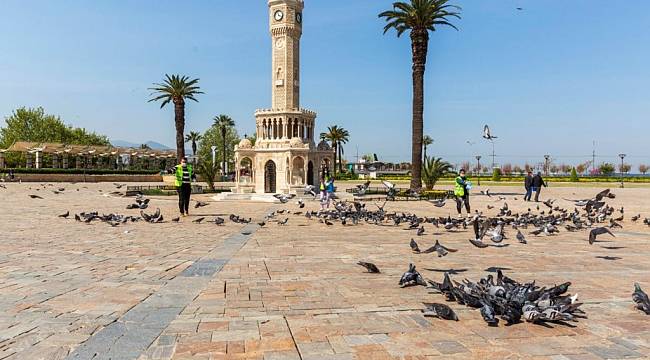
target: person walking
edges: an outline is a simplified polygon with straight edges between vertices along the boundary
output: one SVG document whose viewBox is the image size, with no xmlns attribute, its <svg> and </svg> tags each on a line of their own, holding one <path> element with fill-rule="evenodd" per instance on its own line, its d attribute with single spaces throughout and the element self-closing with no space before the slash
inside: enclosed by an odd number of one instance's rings
<svg viewBox="0 0 650 360">
<path fill-rule="evenodd" d="M 529 170 L 524 182 L 526 193 L 524 197 L 524 201 L 529 201 L 531 200 L 532 192 L 532 188 L 533 178 L 532 171 Z"/>
<path fill-rule="evenodd" d="M 320 196 L 320 201 L 321 209 L 323 212 L 326 208 L 326 206 L 329 207 L 329 202 L 327 196 L 327 187 L 326 183 L 325 178 L 323 175 L 320 180 L 319 188 Z"/>
<path fill-rule="evenodd" d="M 183 157 L 180 164 L 175 167 L 175 184 L 179 197 L 179 210 L 182 216 L 187 216 L 189 215 L 188 211 L 189 207 L 191 192 L 191 182 L 196 179 L 192 165 L 187 163 L 187 158 Z"/>
<path fill-rule="evenodd" d="M 542 186 L 546 187 L 547 185 L 544 181 L 541 175 L 541 172 L 539 172 L 533 177 L 532 182 L 532 189 L 535 193 L 535 202 L 539 202 L 539 197 L 541 190 Z"/>
<path fill-rule="evenodd" d="M 458 214 L 458 217 L 462 217 L 462 210 L 463 202 L 469 216 L 470 211 L 469 196 L 469 191 L 471 188 L 471 183 L 466 177 L 464 168 L 459 171 L 459 176 L 455 180 L 455 185 L 454 194 L 456 198 L 456 202 Z"/>
</svg>

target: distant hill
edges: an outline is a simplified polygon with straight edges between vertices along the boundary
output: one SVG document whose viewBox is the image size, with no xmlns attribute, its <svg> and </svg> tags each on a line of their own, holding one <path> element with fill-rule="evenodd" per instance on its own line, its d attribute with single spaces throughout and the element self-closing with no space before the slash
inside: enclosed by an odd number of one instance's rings
<svg viewBox="0 0 650 360">
<path fill-rule="evenodd" d="M 111 140 L 111 144 L 114 146 L 119 147 L 124 147 L 139 148 L 141 144 L 142 143 L 134 143 L 122 140 Z M 144 144 L 148 145 L 151 149 L 158 150 L 169 150 L 173 149 L 163 144 L 153 141 L 149 141 L 145 142 Z"/>
</svg>

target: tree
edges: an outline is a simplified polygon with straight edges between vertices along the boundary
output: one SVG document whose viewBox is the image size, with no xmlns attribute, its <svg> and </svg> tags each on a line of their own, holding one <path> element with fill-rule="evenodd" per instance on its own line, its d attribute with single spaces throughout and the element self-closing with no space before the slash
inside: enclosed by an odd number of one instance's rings
<svg viewBox="0 0 650 360">
<path fill-rule="evenodd" d="M 523 173 L 523 169 L 519 165 L 515 165 L 513 169 L 513 171 L 517 174 L 521 175 Z"/>
<path fill-rule="evenodd" d="M 240 140 L 235 127 L 230 127 L 226 129 L 225 145 L 223 139 L 223 135 L 220 128 L 214 124 L 206 130 L 202 135 L 202 139 L 200 143 L 197 151 L 199 162 L 201 161 L 212 164 L 212 151 L 211 146 L 216 146 L 217 149 L 223 149 L 224 144 L 226 148 L 233 149 L 238 144 Z M 226 154 L 227 163 L 232 164 L 234 163 L 234 152 L 231 151 Z M 217 166 L 218 170 L 221 166 Z"/>
<path fill-rule="evenodd" d="M 648 172 L 649 168 L 649 166 L 645 164 L 640 164 L 638 168 L 640 173 L 644 175 Z"/>
<path fill-rule="evenodd" d="M 434 140 L 428 135 L 424 135 L 422 140 L 423 150 L 423 158 L 426 159 L 427 157 L 427 148 L 428 146 L 433 144 Z"/>
<path fill-rule="evenodd" d="M 606 176 L 609 176 L 613 174 L 615 170 L 615 168 L 613 164 L 609 163 L 604 163 L 600 165 L 598 169 L 600 174 L 602 174 Z"/>
<path fill-rule="evenodd" d="M 219 129 L 222 139 L 222 175 L 226 176 L 227 149 L 226 142 L 226 135 L 229 128 L 233 128 L 235 125 L 234 119 L 233 121 L 228 115 L 222 114 L 213 118 L 214 122 L 214 126 L 215 126 Z"/>
<path fill-rule="evenodd" d="M 511 175 L 512 171 L 512 165 L 509 163 L 505 163 L 501 168 L 502 173 L 507 175 Z"/>
<path fill-rule="evenodd" d="M 147 102 L 152 102 L 162 100 L 160 108 L 162 108 L 169 103 L 173 101 L 174 107 L 176 136 L 177 160 L 180 164 L 181 159 L 185 156 L 184 143 L 185 111 L 185 103 L 187 99 L 197 102 L 195 96 L 203 93 L 198 85 L 199 78 L 190 80 L 188 76 L 170 75 L 166 74 L 163 83 L 154 83 L 154 87 L 148 89 L 153 91 L 151 95 L 153 97 Z"/>
<path fill-rule="evenodd" d="M 197 148 L 197 143 L 201 141 L 202 137 L 202 135 L 198 132 L 194 131 L 190 131 L 190 133 L 186 135 L 185 140 L 185 142 L 191 142 L 191 147 L 193 152 L 193 156 L 196 156 Z"/>
<path fill-rule="evenodd" d="M 447 4 L 449 0 L 411 0 L 409 1 L 400 1 L 393 3 L 393 9 L 379 14 L 379 18 L 384 18 L 386 22 L 383 31 L 385 35 L 389 30 L 394 29 L 399 37 L 405 32 L 410 31 L 412 58 L 413 103 L 412 116 L 412 170 L 411 189 L 416 190 L 421 187 L 421 180 L 423 129 L 424 91 L 424 76 L 428 49 L 429 31 L 434 31 L 441 26 L 447 26 L 459 30 L 449 22 L 450 17 L 460 19 L 459 13 L 460 7 Z"/>
<path fill-rule="evenodd" d="M 619 170 L 619 172 L 624 173 L 628 173 L 631 169 L 631 165 L 625 163 L 618 166 Z"/>
<path fill-rule="evenodd" d="M 343 155 L 343 151 L 342 144 L 348 143 L 349 137 L 349 132 L 343 128 L 334 125 L 328 127 L 327 132 L 320 133 L 320 139 L 322 140 L 329 141 L 331 145 L 334 150 L 334 175 L 336 175 L 336 168 L 337 160 Z M 342 171 L 342 165 L 339 161 L 339 171 L 343 172 Z"/>
<path fill-rule="evenodd" d="M 570 181 L 573 182 L 578 182 L 579 180 L 578 174 L 576 168 L 572 168 L 571 170 Z"/>
<path fill-rule="evenodd" d="M 587 165 L 585 164 L 578 164 L 574 169 L 580 174 L 584 174 L 587 168 Z"/>
<path fill-rule="evenodd" d="M 111 144 L 106 136 L 90 132 L 83 128 L 75 128 L 64 123 L 59 116 L 47 114 L 42 107 L 34 108 L 28 108 L 22 107 L 13 111 L 11 115 L 5 118 L 6 126 L 0 129 L 0 148 L 7 148 L 17 141 L 36 142 L 46 142 L 67 144 L 107 146 Z"/>
<path fill-rule="evenodd" d="M 500 181 L 501 179 L 501 169 L 496 167 L 493 169 L 492 180 L 493 181 Z"/>
<path fill-rule="evenodd" d="M 427 190 L 431 190 L 435 185 L 440 178 L 450 173 L 452 169 L 452 165 L 449 163 L 444 161 L 440 158 L 428 158 L 428 157 L 424 159 L 424 164 L 422 174 L 422 178 Z"/>
<path fill-rule="evenodd" d="M 217 171 L 218 173 L 218 168 L 216 164 L 214 166 L 210 160 L 203 160 L 199 162 L 197 172 L 201 176 L 202 180 L 206 182 L 208 186 L 211 190 L 214 190 L 214 184 L 216 179 Z"/>
</svg>

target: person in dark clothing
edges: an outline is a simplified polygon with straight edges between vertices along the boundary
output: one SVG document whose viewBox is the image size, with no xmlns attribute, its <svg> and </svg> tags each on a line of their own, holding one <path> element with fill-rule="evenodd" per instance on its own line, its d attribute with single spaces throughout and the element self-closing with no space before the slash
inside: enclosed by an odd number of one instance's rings
<svg viewBox="0 0 650 360">
<path fill-rule="evenodd" d="M 541 172 L 539 172 L 534 176 L 532 180 L 532 189 L 535 193 L 535 202 L 539 202 L 539 196 L 541 189 L 542 186 L 546 187 L 547 185 L 544 181 L 541 175 Z"/>
<path fill-rule="evenodd" d="M 465 175 L 465 170 L 461 169 L 458 176 L 455 180 L 454 194 L 456 197 L 458 216 L 461 217 L 462 215 L 462 208 L 463 202 L 469 216 L 470 211 L 469 196 L 469 191 L 471 187 L 471 183 L 467 179 Z"/>
<path fill-rule="evenodd" d="M 176 166 L 175 171 L 175 183 L 179 197 L 179 210 L 182 216 L 187 216 L 189 215 L 188 211 L 189 207 L 191 192 L 191 181 L 197 179 L 193 171 L 192 165 L 187 163 L 187 158 L 183 157 L 180 164 Z"/>
<path fill-rule="evenodd" d="M 525 187 L 526 193 L 524 197 L 524 201 L 529 201 L 531 200 L 532 192 L 532 188 L 533 178 L 532 171 L 528 171 L 528 174 L 525 178 Z"/>
</svg>

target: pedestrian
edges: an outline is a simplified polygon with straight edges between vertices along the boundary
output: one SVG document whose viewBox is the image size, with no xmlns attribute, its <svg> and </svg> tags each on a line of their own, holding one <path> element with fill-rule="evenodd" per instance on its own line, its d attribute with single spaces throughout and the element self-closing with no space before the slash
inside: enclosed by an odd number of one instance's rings
<svg viewBox="0 0 650 360">
<path fill-rule="evenodd" d="M 546 187 L 547 185 L 543 179 L 541 175 L 541 172 L 539 172 L 533 177 L 532 182 L 532 189 L 535 193 L 535 202 L 539 202 L 539 197 L 541 190 L 542 186 Z"/>
<path fill-rule="evenodd" d="M 188 213 L 191 193 L 191 182 L 196 179 L 192 165 L 187 163 L 187 158 L 183 157 L 180 164 L 175 167 L 175 184 L 179 197 L 179 210 L 182 216 L 189 216 L 189 211 Z"/>
<path fill-rule="evenodd" d="M 526 193 L 524 197 L 524 201 L 530 201 L 531 199 L 532 194 L 533 190 L 532 188 L 533 178 L 532 171 L 529 170 L 524 182 Z"/>
<path fill-rule="evenodd" d="M 329 207 L 330 201 L 333 200 L 334 196 L 334 188 L 335 190 L 334 182 L 334 178 L 330 176 L 329 176 L 326 183 L 326 187 L 328 202 L 327 206 Z"/>
<path fill-rule="evenodd" d="M 455 180 L 455 185 L 454 194 L 456 198 L 456 202 L 458 214 L 458 217 L 462 217 L 462 210 L 463 202 L 469 216 L 470 211 L 469 196 L 469 191 L 471 188 L 471 183 L 466 177 L 464 168 L 459 171 L 459 176 Z"/>
<path fill-rule="evenodd" d="M 10 181 L 13 181 L 15 178 L 14 171 L 13 169 L 9 169 L 9 173 L 8 173 Z"/>
<path fill-rule="evenodd" d="M 320 200 L 321 210 L 325 210 L 326 207 L 329 207 L 329 201 L 327 191 L 327 183 L 325 179 L 325 175 L 323 175 L 320 180 L 319 188 L 320 194 Z"/>
</svg>

